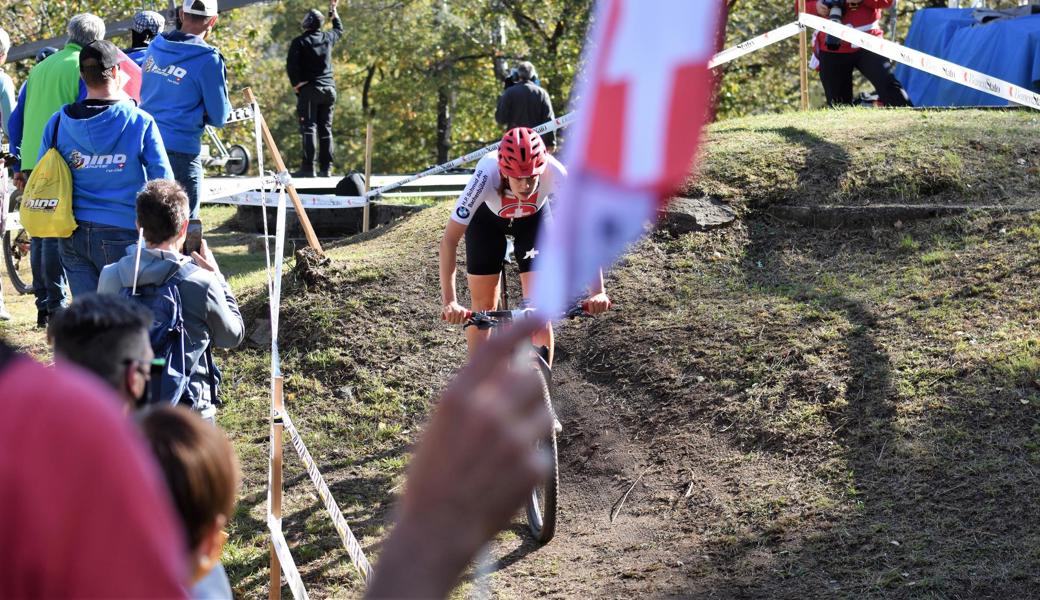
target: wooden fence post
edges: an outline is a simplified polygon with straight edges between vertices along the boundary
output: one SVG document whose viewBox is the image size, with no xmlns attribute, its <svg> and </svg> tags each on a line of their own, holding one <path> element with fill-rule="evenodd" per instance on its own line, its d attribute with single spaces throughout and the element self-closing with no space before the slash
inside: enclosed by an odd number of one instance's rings
<svg viewBox="0 0 1040 600">
<path fill-rule="evenodd" d="M 287 191 L 293 203 L 298 218 L 310 246 L 319 253 L 323 255 L 323 251 L 306 212 L 301 202 L 294 186 L 291 184 L 287 186 Z M 276 143 L 262 115 L 258 114 L 253 117 L 259 119 L 264 140 L 279 172 L 288 172 Z M 246 98 L 250 105 L 256 103 L 255 98 L 250 88 L 246 88 L 245 93 Z"/>
<path fill-rule="evenodd" d="M 274 376 L 273 383 L 272 410 L 271 415 L 272 437 L 271 478 L 270 485 L 271 511 L 274 517 L 280 521 L 282 515 L 283 467 L 283 428 L 281 416 L 284 410 L 283 395 L 283 376 Z M 270 571 L 269 600 L 279 600 L 281 596 L 281 572 L 279 560 L 272 541 L 270 549 Z"/>
<path fill-rule="evenodd" d="M 366 133 L 365 166 L 365 193 L 367 194 L 371 188 L 371 162 L 373 146 L 373 118 L 370 114 L 367 120 Z M 366 198 L 363 210 L 363 219 L 362 232 L 368 232 L 370 228 L 370 200 Z"/>
<path fill-rule="evenodd" d="M 800 106 L 802 111 L 808 110 L 808 77 L 807 54 L 807 32 L 803 25 L 799 35 L 799 44 L 800 94 Z M 806 0 L 799 0 L 799 15 L 805 12 L 806 8 Z"/>
</svg>

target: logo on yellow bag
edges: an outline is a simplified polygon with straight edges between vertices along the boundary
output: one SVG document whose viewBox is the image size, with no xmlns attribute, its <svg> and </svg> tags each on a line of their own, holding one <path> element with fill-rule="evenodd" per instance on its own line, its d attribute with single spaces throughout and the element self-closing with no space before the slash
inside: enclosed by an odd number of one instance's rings
<svg viewBox="0 0 1040 600">
<path fill-rule="evenodd" d="M 34 198 L 23 201 L 23 205 L 26 209 L 33 210 L 37 210 L 54 211 L 59 204 L 59 199 L 55 198 L 50 199 L 44 198 Z"/>
</svg>

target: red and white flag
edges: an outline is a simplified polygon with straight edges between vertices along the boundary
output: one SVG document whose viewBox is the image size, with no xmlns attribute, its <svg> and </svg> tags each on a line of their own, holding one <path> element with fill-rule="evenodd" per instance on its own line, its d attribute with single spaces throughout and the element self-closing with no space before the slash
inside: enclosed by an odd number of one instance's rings
<svg viewBox="0 0 1040 600">
<path fill-rule="evenodd" d="M 120 75 L 121 87 L 125 93 L 139 103 L 142 78 L 142 74 L 141 67 L 138 65 L 124 53 L 120 50 L 121 60 L 119 65 L 120 71 Z"/>
<path fill-rule="evenodd" d="M 580 115 L 568 140 L 563 161 L 570 173 L 553 206 L 553 222 L 540 232 L 535 268 L 534 304 L 550 316 L 561 315 L 569 301 L 582 292 L 602 268 L 610 265 L 655 217 L 659 207 L 690 172 L 704 126 L 710 116 L 714 77 L 708 65 L 718 48 L 720 28 L 725 26 L 725 0 L 602 0 L 597 4 L 594 28 L 585 49 L 586 81 L 579 81 Z"/>
</svg>

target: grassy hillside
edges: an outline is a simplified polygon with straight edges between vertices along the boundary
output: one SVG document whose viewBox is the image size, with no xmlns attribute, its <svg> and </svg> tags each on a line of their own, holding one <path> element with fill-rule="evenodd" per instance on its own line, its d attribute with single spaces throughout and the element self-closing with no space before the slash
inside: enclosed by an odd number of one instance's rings
<svg viewBox="0 0 1040 600">
<path fill-rule="evenodd" d="M 1028 110 L 880 111 L 863 108 L 735 119 L 718 123 L 710 129 L 699 177 L 686 185 L 683 194 L 692 197 L 706 195 L 728 199 L 754 208 L 776 203 L 862 205 L 899 202 L 974 203 L 1015 206 L 1036 199 L 1040 180 L 1040 142 L 1036 135 L 1040 114 Z"/>
<path fill-rule="evenodd" d="M 616 308 L 602 318 L 562 325 L 558 340 L 557 401 L 564 427 L 561 445 L 563 499 L 559 537 L 540 550 L 529 543 L 520 519 L 494 543 L 494 589 L 497 597 L 640 597 L 673 594 L 717 598 L 981 598 L 1032 597 L 1040 564 L 1040 525 L 1029 517 L 1040 499 L 1034 476 L 1040 464 L 1040 313 L 1035 290 L 1040 268 L 1040 215 L 992 212 L 849 230 L 803 229 L 763 214 L 770 205 L 873 205 L 900 202 L 1040 207 L 1035 185 L 1039 164 L 1035 114 L 1022 111 L 858 111 L 731 120 L 712 127 L 699 180 L 683 192 L 721 197 L 738 206 L 742 219 L 731 229 L 677 237 L 659 231 L 633 248 L 608 278 Z M 365 551 L 377 558 L 414 437 L 439 390 L 465 357 L 462 332 L 438 321 L 437 242 L 451 207 L 442 202 L 392 226 L 328 246 L 329 263 L 292 262 L 284 294 L 282 345 L 289 409 Z M 245 485 L 224 558 L 239 596 L 266 596 L 265 500 L 269 358 L 261 341 L 218 357 L 225 366 L 227 405 L 219 420 L 233 437 L 245 471 Z M 361 584 L 290 446 L 286 447 L 285 530 L 313 598 L 357 596 Z M 224 226 L 226 254 L 240 257 L 242 296 L 252 333 L 267 311 L 258 262 Z M 5 326 L 11 340 L 41 347 L 37 333 Z M 616 520 L 609 519 L 613 502 L 638 480 Z M 205 217 L 223 223 L 230 215 L 217 209 Z"/>
</svg>

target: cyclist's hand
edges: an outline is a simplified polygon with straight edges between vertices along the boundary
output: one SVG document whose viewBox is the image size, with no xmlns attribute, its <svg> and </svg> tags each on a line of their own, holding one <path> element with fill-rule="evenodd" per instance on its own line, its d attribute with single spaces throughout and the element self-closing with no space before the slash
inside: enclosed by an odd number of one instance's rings
<svg viewBox="0 0 1040 600">
<path fill-rule="evenodd" d="M 611 301 L 609 297 L 606 293 L 599 293 L 589 297 L 583 304 L 583 307 L 589 314 L 596 315 L 607 311 L 611 305 Z"/>
<path fill-rule="evenodd" d="M 441 318 L 449 323 L 457 325 L 465 323 L 471 314 L 469 310 L 462 306 L 457 301 L 453 301 L 443 307 Z"/>
<path fill-rule="evenodd" d="M 24 172 L 19 171 L 14 173 L 12 179 L 13 183 L 19 190 L 24 192 L 24 189 L 28 178 Z"/>
<path fill-rule="evenodd" d="M 547 477 L 550 465 L 535 443 L 552 429 L 552 419 L 542 397 L 542 382 L 532 369 L 514 370 L 510 368 L 516 346 L 525 343 L 542 324 L 531 318 L 502 330 L 485 344 L 445 390 L 409 464 L 404 495 L 398 505 L 399 521 L 381 549 L 380 564 L 368 593 L 368 598 L 427 597 L 446 597 L 479 548 L 510 523 L 513 516 L 529 496 L 533 487 Z"/>
</svg>

